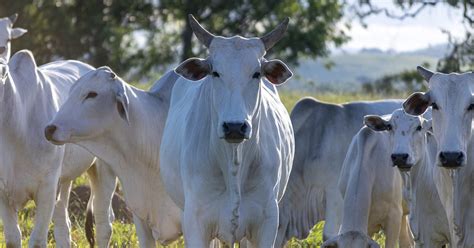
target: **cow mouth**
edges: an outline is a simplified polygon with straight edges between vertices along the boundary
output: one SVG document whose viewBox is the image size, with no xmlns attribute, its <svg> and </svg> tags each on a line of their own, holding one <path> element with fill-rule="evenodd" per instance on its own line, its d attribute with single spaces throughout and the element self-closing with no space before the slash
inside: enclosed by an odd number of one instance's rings
<svg viewBox="0 0 474 248">
<path fill-rule="evenodd" d="M 399 170 L 403 172 L 405 172 L 410 171 L 413 165 L 412 164 L 404 163 L 399 163 L 392 165 L 398 167 Z"/>
<path fill-rule="evenodd" d="M 55 145 L 63 145 L 67 143 L 64 141 L 60 141 L 53 138 L 47 140 L 49 141 L 49 142 Z"/>
</svg>

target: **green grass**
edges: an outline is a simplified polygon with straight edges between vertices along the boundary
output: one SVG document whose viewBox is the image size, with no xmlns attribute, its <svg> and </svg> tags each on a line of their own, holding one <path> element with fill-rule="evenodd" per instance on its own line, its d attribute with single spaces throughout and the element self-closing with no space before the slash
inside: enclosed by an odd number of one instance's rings
<svg viewBox="0 0 474 248">
<path fill-rule="evenodd" d="M 138 240 L 136 234 L 134 224 L 124 224 L 117 221 L 113 223 L 113 233 L 111 243 L 112 247 L 138 247 Z M 338 103 L 363 100 L 374 100 L 386 98 L 395 98 L 406 97 L 406 95 L 402 96 L 388 96 L 374 95 L 352 94 L 338 94 L 332 93 L 330 94 L 319 94 L 311 95 L 319 100 L 327 102 Z M 23 246 L 27 246 L 29 237 L 33 226 L 34 208 L 34 202 L 29 202 L 19 215 L 19 223 L 23 237 Z M 294 240 L 290 241 L 290 247 L 299 247 L 303 248 L 310 247 L 316 247 L 322 244 L 322 230 L 324 223 L 323 221 L 315 226 L 307 239 L 303 240 Z M 77 223 L 73 223 L 71 234 L 73 242 L 73 247 L 89 247 L 86 240 L 82 220 Z M 300 92 L 281 92 L 280 96 L 287 109 L 291 110 L 297 101 L 306 95 Z M 48 247 L 55 247 L 52 230 L 53 230 L 53 224 L 51 224 L 48 236 Z M 84 175 L 74 181 L 74 186 L 87 184 L 87 180 Z M 0 247 L 5 247 L 5 242 L 3 232 L 3 223 L 0 226 Z M 176 242 L 168 246 L 173 248 L 184 247 L 182 238 Z M 374 238 L 383 246 L 384 234 L 377 234 Z"/>
</svg>

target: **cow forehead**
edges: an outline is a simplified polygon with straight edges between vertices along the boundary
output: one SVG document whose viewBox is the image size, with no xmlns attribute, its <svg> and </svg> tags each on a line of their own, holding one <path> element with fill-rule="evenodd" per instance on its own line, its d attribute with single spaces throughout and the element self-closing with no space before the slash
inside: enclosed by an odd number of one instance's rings
<svg viewBox="0 0 474 248">
<path fill-rule="evenodd" d="M 405 129 L 408 128 L 408 129 L 422 124 L 422 118 L 419 116 L 414 116 L 406 114 L 403 110 L 400 109 L 393 112 L 391 118 L 391 122 L 397 127 Z"/>
<path fill-rule="evenodd" d="M 103 83 L 104 82 L 112 81 L 111 78 L 111 71 L 110 71 L 103 69 L 96 69 L 98 70 L 94 70 L 87 73 L 83 76 L 72 86 L 70 90 L 71 94 L 74 92 L 80 93 L 85 91 L 88 90 L 93 90 L 91 89 L 100 90 L 109 87 L 111 87 L 111 84 Z"/>
<path fill-rule="evenodd" d="M 244 69 L 241 67 L 253 69 L 258 66 L 259 66 L 261 58 L 265 55 L 265 49 L 263 44 L 259 38 L 246 38 L 238 36 L 228 38 L 224 37 L 215 37 L 212 42 L 209 48 L 210 59 L 211 59 L 213 68 L 223 70 Z"/>
<path fill-rule="evenodd" d="M 430 81 L 429 86 L 431 94 L 436 98 L 444 98 L 442 99 L 433 99 L 438 101 L 445 100 L 450 101 L 454 100 L 455 101 L 462 100 L 465 98 L 470 98 L 473 90 L 474 78 L 474 73 L 470 72 L 469 73 L 457 74 L 458 73 L 444 74 L 435 74 Z"/>
</svg>

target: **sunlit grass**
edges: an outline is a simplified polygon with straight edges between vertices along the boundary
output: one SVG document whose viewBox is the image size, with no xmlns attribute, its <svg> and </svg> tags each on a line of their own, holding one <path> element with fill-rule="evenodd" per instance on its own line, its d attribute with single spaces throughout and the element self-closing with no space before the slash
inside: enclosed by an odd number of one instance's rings
<svg viewBox="0 0 474 248">
<path fill-rule="evenodd" d="M 279 95 L 288 110 L 292 109 L 296 102 L 304 96 L 311 96 L 321 101 L 336 103 L 342 103 L 351 101 L 368 100 L 376 100 L 386 98 L 395 98 L 406 97 L 406 95 L 396 96 L 368 95 L 360 94 L 335 93 L 313 94 L 307 94 L 299 92 L 294 92 L 282 91 Z M 115 221 L 113 224 L 113 232 L 111 244 L 112 247 L 138 247 L 138 239 L 136 235 L 134 224 L 126 224 Z M 33 227 L 34 207 L 34 203 L 30 202 L 19 214 L 19 222 L 23 237 L 23 247 L 27 246 L 29 237 Z M 320 222 L 313 229 L 307 239 L 303 240 L 293 240 L 289 243 L 289 247 L 307 248 L 319 247 L 322 242 L 322 233 L 324 222 Z M 72 228 L 71 235 L 73 242 L 73 247 L 89 247 L 85 236 L 83 218 L 75 218 L 79 219 L 78 223 L 74 223 Z M 48 236 L 48 247 L 55 247 L 53 235 L 53 224 L 51 224 Z M 75 180 L 73 186 L 88 184 L 88 179 L 84 175 Z M 3 232 L 3 223 L 0 226 L 0 247 L 5 247 L 5 242 Z M 383 248 L 384 235 L 380 233 L 374 236 L 374 237 Z M 166 247 L 177 248 L 184 247 L 182 239 Z M 143 86 L 140 88 L 147 88 L 147 86 Z"/>
</svg>

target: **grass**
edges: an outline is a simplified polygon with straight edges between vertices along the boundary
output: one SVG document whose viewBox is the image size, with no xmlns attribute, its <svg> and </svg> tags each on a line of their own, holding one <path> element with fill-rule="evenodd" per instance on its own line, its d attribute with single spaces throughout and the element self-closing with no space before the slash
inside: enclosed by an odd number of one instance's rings
<svg viewBox="0 0 474 248">
<path fill-rule="evenodd" d="M 138 247 L 138 239 L 136 235 L 134 224 L 125 224 L 115 221 L 113 224 L 113 232 L 111 244 L 112 247 Z M 407 96 L 389 96 L 339 93 L 327 93 L 323 94 L 316 94 L 311 96 L 326 102 L 339 103 L 362 100 L 376 100 L 386 98 L 398 98 Z M 23 210 L 19 214 L 19 224 L 22 232 L 23 240 L 23 246 L 27 246 L 29 238 L 33 225 L 34 210 L 35 206 L 33 202 L 29 202 Z M 291 240 L 288 246 L 301 248 L 321 246 L 322 240 L 322 231 L 324 222 L 320 222 L 315 226 L 307 239 L 303 240 Z M 73 242 L 72 247 L 88 247 L 83 228 L 83 218 L 76 218 L 80 219 L 77 223 L 73 223 L 71 234 Z M 280 97 L 287 108 L 290 111 L 298 100 L 307 95 L 300 92 L 292 92 L 286 91 L 280 93 Z M 53 224 L 51 224 L 48 236 L 48 247 L 55 247 L 53 235 Z M 74 186 L 87 184 L 87 180 L 84 175 L 74 181 Z M 3 232 L 3 223 L 0 226 L 0 247 L 5 247 L 5 242 Z M 176 248 L 184 247 L 182 239 L 166 247 Z M 374 238 L 383 246 L 384 234 L 377 234 Z"/>
</svg>

